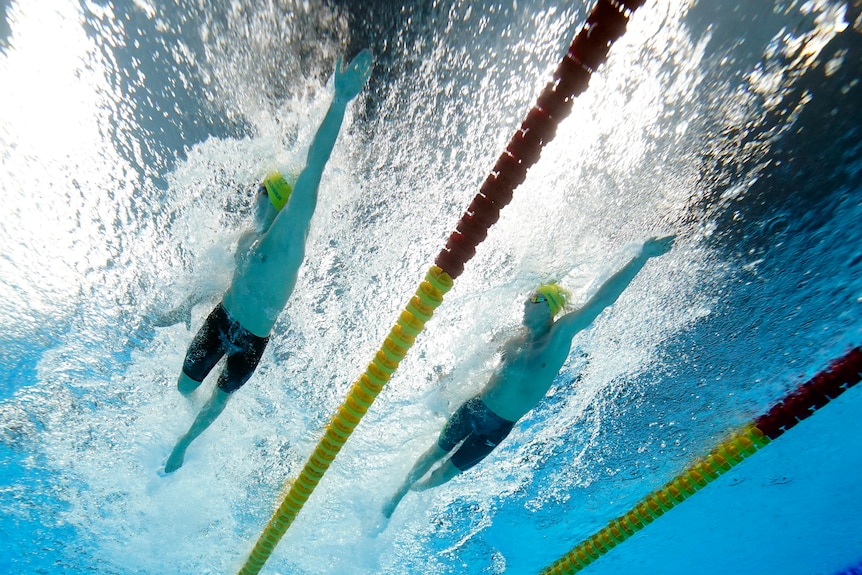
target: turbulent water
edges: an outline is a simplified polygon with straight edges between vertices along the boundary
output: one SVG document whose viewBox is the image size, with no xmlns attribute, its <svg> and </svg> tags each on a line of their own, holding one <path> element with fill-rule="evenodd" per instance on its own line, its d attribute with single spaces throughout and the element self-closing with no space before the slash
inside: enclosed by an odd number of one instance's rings
<svg viewBox="0 0 862 575">
<path fill-rule="evenodd" d="M 12 573 L 230 573 L 241 565 L 289 479 L 299 471 L 352 382 L 363 370 L 587 15 L 587 3 L 507 2 L 350 3 L 267 1 L 80 3 L 58 1 L 0 4 L 0 173 L 3 189 L 0 229 L 0 496 L 1 570 Z M 465 271 L 323 480 L 265 568 L 271 573 L 526 573 L 540 570 L 828 362 L 861 342 L 862 256 L 860 249 L 862 18 L 858 1 L 707 2 L 672 0 L 641 8 Z M 334 63 L 367 47 L 377 55 L 369 85 L 351 106 L 323 180 L 300 279 L 255 376 L 189 451 L 185 467 L 166 479 L 156 473 L 177 437 L 187 429 L 212 384 L 187 401 L 174 388 L 187 344 L 230 277 L 236 239 L 250 222 L 254 184 L 271 169 L 297 170 L 331 99 Z M 792 504 L 816 510 L 795 515 L 785 534 L 731 562 L 733 572 L 834 573 L 860 559 L 858 486 L 844 480 L 862 470 L 858 447 L 841 447 L 839 425 L 858 425 L 849 397 L 822 423 L 800 425 L 789 450 L 746 470 L 760 487 L 734 488 L 748 476 L 735 476 L 656 523 L 656 537 L 645 533 L 590 568 L 596 573 L 686 573 L 710 555 L 709 532 L 782 522 L 781 505 L 758 512 L 756 501 L 782 501 L 781 485 L 794 484 Z M 485 462 L 444 488 L 407 496 L 384 533 L 372 538 L 368 529 L 379 508 L 460 401 L 479 390 L 495 363 L 498 342 L 517 330 L 523 298 L 537 283 L 558 279 L 582 303 L 647 237 L 677 233 L 676 249 L 646 267 L 616 305 L 575 341 L 570 359 L 548 396 Z M 191 327 L 154 328 L 154 315 L 192 292 L 215 294 L 195 310 Z M 676 563 L 650 553 L 691 532 L 705 537 L 666 552 Z M 823 546 L 797 557 L 798 540 L 817 540 L 808 530 L 831 535 Z M 795 467 L 793 441 L 821 458 Z"/>
</svg>

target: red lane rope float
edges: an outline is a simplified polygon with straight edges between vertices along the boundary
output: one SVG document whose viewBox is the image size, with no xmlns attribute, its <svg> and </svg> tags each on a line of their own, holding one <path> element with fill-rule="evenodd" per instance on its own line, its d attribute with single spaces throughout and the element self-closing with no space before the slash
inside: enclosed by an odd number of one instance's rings
<svg viewBox="0 0 862 575">
<path fill-rule="evenodd" d="M 527 171 L 539 159 L 543 147 L 555 137 L 558 124 L 570 114 L 575 97 L 586 91 L 592 72 L 606 60 L 611 45 L 624 33 L 631 14 L 644 4 L 646 0 L 599 0 L 588 17 L 585 25 L 576 36 L 554 73 L 552 82 L 548 83 L 499 158 L 434 262 L 454 280 L 462 273 L 465 265 L 475 254 L 476 248 L 485 238 L 488 230 L 499 218 L 500 210 L 510 202 L 515 188 L 525 180 Z"/>
<path fill-rule="evenodd" d="M 541 575 L 567 575 L 581 571 L 604 554 L 717 478 L 821 408 L 862 379 L 862 348 L 857 347 L 829 364 L 827 368 L 787 395 L 764 414 L 734 433 L 705 456 L 659 489 L 649 494 L 626 513 L 610 521 L 607 526 L 583 541 L 550 566 L 541 571 Z"/>
<path fill-rule="evenodd" d="M 322 438 L 297 478 L 287 483 L 288 492 L 260 536 L 239 574 L 254 575 L 260 571 L 338 453 L 411 346 L 464 268 L 465 263 L 475 254 L 476 246 L 484 240 L 490 227 L 498 220 L 500 210 L 511 201 L 514 189 L 524 181 L 527 171 L 539 158 L 542 147 L 554 137 L 559 122 L 570 114 L 574 97 L 586 90 L 592 72 L 606 60 L 611 44 L 623 34 L 630 16 L 646 0 L 599 0 L 556 70 L 552 82 L 548 84 L 488 176 L 426 276 L 366 370 L 353 385 L 346 400 L 331 419 Z"/>
</svg>

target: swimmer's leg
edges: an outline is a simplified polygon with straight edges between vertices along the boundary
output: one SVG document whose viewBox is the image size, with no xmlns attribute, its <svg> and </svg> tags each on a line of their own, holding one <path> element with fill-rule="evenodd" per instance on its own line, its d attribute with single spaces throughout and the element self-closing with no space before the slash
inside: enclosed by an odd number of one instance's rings
<svg viewBox="0 0 862 575">
<path fill-rule="evenodd" d="M 189 430 L 178 442 L 172 451 L 165 465 L 165 473 L 171 473 L 175 471 L 183 465 L 185 453 L 190 444 L 208 428 L 223 411 L 231 394 L 222 390 L 216 386 L 212 395 L 208 401 L 202 408 Z"/>
<path fill-rule="evenodd" d="M 181 372 L 177 382 L 177 389 L 182 395 L 187 396 L 194 392 L 203 382 L 194 380 L 183 372 Z"/>
<path fill-rule="evenodd" d="M 434 464 L 447 455 L 448 451 L 444 450 L 436 443 L 424 453 L 416 462 L 404 481 L 398 489 L 387 501 L 384 505 L 382 511 L 383 516 L 389 519 L 397 506 L 416 481 L 423 477 Z"/>
<path fill-rule="evenodd" d="M 414 485 L 413 490 L 420 491 L 435 487 L 447 482 L 459 474 L 471 468 L 488 456 L 491 452 L 508 434 L 513 424 L 509 423 L 497 430 L 494 435 L 469 435 L 447 461 L 440 466 L 425 480 Z"/>
<path fill-rule="evenodd" d="M 472 431 L 472 414 L 476 404 L 481 401 L 477 396 L 462 404 L 448 420 L 434 445 L 419 458 L 405 481 L 383 508 L 384 517 L 390 517 L 395 508 L 409 489 L 417 490 L 426 489 L 432 485 L 420 488 L 419 485 L 424 485 L 427 481 L 417 485 L 416 481 L 423 477 L 428 470 L 456 447 L 458 443 L 466 440 Z M 452 463 L 447 461 L 436 470 L 432 477 Z"/>
<path fill-rule="evenodd" d="M 220 304 L 215 307 L 191 342 L 184 360 L 182 370 L 177 382 L 177 389 L 184 395 L 189 395 L 199 386 L 225 353 L 226 349 L 222 333 L 229 328 L 229 321 L 223 308 Z"/>
<path fill-rule="evenodd" d="M 411 488 L 415 491 L 421 491 L 441 485 L 463 472 L 453 464 L 451 460 L 448 460 L 439 467 L 425 480 L 416 484 Z"/>
</svg>

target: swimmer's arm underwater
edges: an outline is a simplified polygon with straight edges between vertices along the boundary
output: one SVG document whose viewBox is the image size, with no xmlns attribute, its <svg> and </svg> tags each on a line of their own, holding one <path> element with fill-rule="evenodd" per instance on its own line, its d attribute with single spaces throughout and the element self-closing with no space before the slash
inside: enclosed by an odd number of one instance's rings
<svg viewBox="0 0 862 575">
<path fill-rule="evenodd" d="M 328 111 L 309 148 L 306 166 L 300 174 L 295 185 L 290 208 L 295 212 L 291 216 L 292 221 L 297 217 L 301 220 L 310 219 L 316 204 L 316 197 L 312 198 L 312 193 L 303 193 L 303 191 L 317 190 L 324 169 L 337 140 L 348 103 L 358 95 L 370 74 L 373 60 L 370 50 L 362 50 L 345 69 L 342 60 L 338 61 L 334 74 L 335 95 Z"/>
<path fill-rule="evenodd" d="M 675 235 L 658 238 L 650 238 L 644 243 L 640 253 L 614 274 L 606 281 L 602 285 L 584 306 L 561 317 L 554 325 L 555 337 L 564 337 L 570 342 L 575 334 L 589 326 L 604 310 L 614 304 L 649 259 L 660 256 L 670 251 L 675 241 Z"/>
<path fill-rule="evenodd" d="M 191 329 L 191 312 L 194 307 L 203 301 L 214 298 L 217 294 L 214 292 L 203 291 L 201 292 L 195 292 L 186 297 L 179 305 L 167 312 L 153 314 L 153 319 L 152 323 L 154 327 L 168 327 L 180 323 L 184 323 L 187 329 Z"/>
<path fill-rule="evenodd" d="M 191 313 L 194 307 L 203 302 L 216 300 L 223 292 L 223 286 L 209 285 L 208 288 L 198 289 L 189 295 L 178 305 L 169 311 L 161 313 L 157 312 L 151 312 L 153 327 L 168 327 L 180 323 L 184 323 L 187 329 L 191 329 Z M 236 260 L 246 255 L 250 247 L 261 235 L 258 229 L 248 229 L 239 236 L 234 256 Z"/>
<path fill-rule="evenodd" d="M 317 204 L 319 186 L 323 172 L 337 140 L 348 103 L 358 95 L 370 75 L 373 64 L 372 53 L 366 49 L 359 53 L 350 64 L 344 67 L 340 59 L 337 64 L 334 75 L 335 96 L 309 148 L 306 165 L 299 175 L 294 185 L 291 198 L 263 239 L 264 244 L 284 244 L 282 235 L 295 233 L 299 229 L 306 233 Z"/>
</svg>

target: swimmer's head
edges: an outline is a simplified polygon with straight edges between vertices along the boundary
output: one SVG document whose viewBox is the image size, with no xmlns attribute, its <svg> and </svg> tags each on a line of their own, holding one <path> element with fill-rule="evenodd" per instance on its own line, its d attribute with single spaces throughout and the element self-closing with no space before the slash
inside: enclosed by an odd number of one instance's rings
<svg viewBox="0 0 862 575">
<path fill-rule="evenodd" d="M 286 205 L 293 190 L 293 184 L 288 182 L 280 173 L 274 172 L 265 177 L 262 185 L 266 191 L 269 200 L 273 208 L 278 212 Z"/>
<path fill-rule="evenodd" d="M 533 303 L 547 302 L 551 312 L 551 317 L 556 316 L 559 311 L 565 307 L 569 297 L 569 292 L 556 283 L 549 283 L 538 286 L 532 296 L 530 301 Z"/>
</svg>

